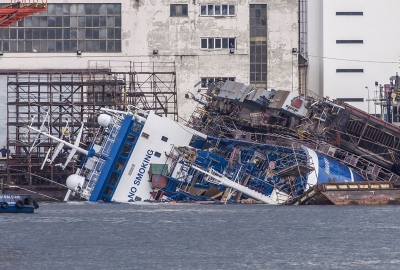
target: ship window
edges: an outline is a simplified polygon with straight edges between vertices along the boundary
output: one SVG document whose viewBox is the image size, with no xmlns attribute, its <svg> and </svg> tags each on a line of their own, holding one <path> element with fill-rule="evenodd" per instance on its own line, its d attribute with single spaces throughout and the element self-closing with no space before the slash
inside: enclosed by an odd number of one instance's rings
<svg viewBox="0 0 400 270">
<path fill-rule="evenodd" d="M 122 149 L 121 154 L 123 156 L 128 157 L 130 153 L 133 146 L 131 144 L 127 143 L 125 143 Z"/>
<path fill-rule="evenodd" d="M 165 142 L 169 141 L 168 140 L 168 138 L 164 136 L 162 136 L 161 140 Z"/>
<path fill-rule="evenodd" d="M 141 136 L 146 139 L 150 138 L 149 137 L 149 134 L 143 132 Z"/>
<path fill-rule="evenodd" d="M 136 140 L 136 136 L 132 134 L 128 134 L 127 140 L 130 142 L 135 142 Z"/>
<path fill-rule="evenodd" d="M 104 194 L 110 196 L 111 196 L 111 195 L 113 191 L 113 189 L 107 186 L 106 187 L 104 190 Z"/>
<path fill-rule="evenodd" d="M 159 157 L 161 157 L 161 153 L 157 152 L 156 153 L 155 151 L 154 156 Z"/>
<path fill-rule="evenodd" d="M 139 133 L 141 129 L 142 125 L 137 123 L 134 123 L 132 127 L 132 130 L 135 132 Z"/>
<path fill-rule="evenodd" d="M 112 186 L 116 186 L 117 183 L 119 178 L 119 174 L 115 173 L 117 172 L 112 172 L 111 176 L 108 181 L 108 185 L 109 184 Z"/>
<path fill-rule="evenodd" d="M 126 163 L 125 159 L 121 158 L 118 158 L 118 160 L 116 164 L 115 165 L 114 170 L 119 171 L 117 172 L 121 172 L 123 169 L 125 165 L 125 161 Z"/>
</svg>

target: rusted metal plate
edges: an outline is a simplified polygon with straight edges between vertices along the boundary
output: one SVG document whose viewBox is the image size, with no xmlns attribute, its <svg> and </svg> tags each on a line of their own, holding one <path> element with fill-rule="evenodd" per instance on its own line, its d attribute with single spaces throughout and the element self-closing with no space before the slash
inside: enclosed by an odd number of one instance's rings
<svg viewBox="0 0 400 270">
<path fill-rule="evenodd" d="M 353 205 L 357 204 L 366 205 L 396 204 L 400 204 L 400 189 L 381 189 L 377 190 L 360 190 L 332 191 L 322 192 L 333 204 L 338 205 Z"/>
<path fill-rule="evenodd" d="M 400 204 L 400 189 L 399 182 L 357 182 L 353 183 L 324 183 L 315 186 L 294 200 L 288 202 L 288 204 L 297 205 L 372 205 L 395 204 Z"/>
</svg>

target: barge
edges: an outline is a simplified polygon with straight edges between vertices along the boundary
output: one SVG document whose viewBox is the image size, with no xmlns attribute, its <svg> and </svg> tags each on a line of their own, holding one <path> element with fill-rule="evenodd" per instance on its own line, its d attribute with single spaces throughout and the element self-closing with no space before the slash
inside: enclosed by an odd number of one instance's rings
<svg viewBox="0 0 400 270">
<path fill-rule="evenodd" d="M 377 205 L 396 204 L 400 204 L 400 182 L 381 182 L 371 181 L 369 182 L 345 183 L 324 183 L 316 185 L 300 196 L 292 200 L 286 202 L 287 205 Z"/>
</svg>

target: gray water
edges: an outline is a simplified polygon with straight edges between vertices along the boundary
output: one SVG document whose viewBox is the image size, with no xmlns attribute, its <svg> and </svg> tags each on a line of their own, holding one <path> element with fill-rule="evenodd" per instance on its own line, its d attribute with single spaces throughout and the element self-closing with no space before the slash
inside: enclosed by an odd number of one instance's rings
<svg viewBox="0 0 400 270">
<path fill-rule="evenodd" d="M 61 203 L 57 204 L 42 204 L 35 214 L 0 214 L 1 233 L 0 258 L 0 269 L 400 269 L 400 247 L 399 243 L 400 213 L 400 206 L 376 206 L 372 207 L 356 206 L 277 206 L 255 205 L 197 205 L 191 204 L 169 205 L 159 204 L 153 205 L 106 204 L 96 203 Z"/>
</svg>

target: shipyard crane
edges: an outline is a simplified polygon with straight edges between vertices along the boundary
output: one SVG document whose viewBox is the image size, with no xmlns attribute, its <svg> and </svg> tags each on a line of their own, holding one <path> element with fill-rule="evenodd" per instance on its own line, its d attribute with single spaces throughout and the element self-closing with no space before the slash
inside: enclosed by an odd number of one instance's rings
<svg viewBox="0 0 400 270">
<path fill-rule="evenodd" d="M 0 8 L 0 28 L 7 28 L 27 17 L 31 16 L 31 15 L 45 11 L 47 8 L 47 0 L 23 0 L 19 1 L 15 0 L 11 0 L 9 4 L 5 6 Z"/>
</svg>

